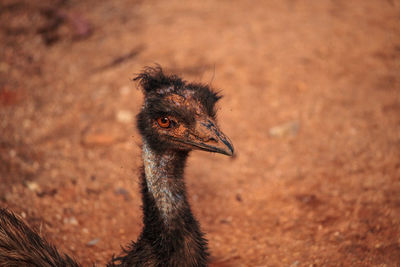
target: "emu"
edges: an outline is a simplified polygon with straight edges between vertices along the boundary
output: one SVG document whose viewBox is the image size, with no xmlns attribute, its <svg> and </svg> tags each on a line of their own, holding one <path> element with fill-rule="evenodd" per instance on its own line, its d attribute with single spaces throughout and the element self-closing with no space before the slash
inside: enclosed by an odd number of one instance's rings
<svg viewBox="0 0 400 267">
<path fill-rule="evenodd" d="M 192 214 L 187 198 L 183 176 L 186 161 L 191 150 L 201 150 L 233 156 L 234 149 L 230 139 L 217 127 L 215 103 L 222 97 L 207 86 L 195 83 L 189 83 L 175 75 L 166 75 L 160 67 L 148 67 L 133 79 L 138 81 L 145 95 L 143 107 L 137 117 L 137 127 L 142 137 L 142 153 L 143 165 L 141 178 L 141 187 L 144 227 L 137 241 L 132 243 L 124 250 L 120 256 L 112 258 L 107 266 L 207 266 L 209 256 L 206 239 L 200 229 L 199 224 Z M 27 226 L 22 220 L 6 209 L 0 209 L 0 266 L 81 266 L 67 255 L 63 254 Z"/>
</svg>

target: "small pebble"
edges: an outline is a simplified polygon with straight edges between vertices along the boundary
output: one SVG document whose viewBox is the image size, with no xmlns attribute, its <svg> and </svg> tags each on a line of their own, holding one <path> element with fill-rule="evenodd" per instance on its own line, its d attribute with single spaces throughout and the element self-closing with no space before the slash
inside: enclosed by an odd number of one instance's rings
<svg viewBox="0 0 400 267">
<path fill-rule="evenodd" d="M 119 110 L 117 113 L 116 117 L 118 122 L 129 124 L 133 122 L 133 120 L 134 116 L 132 112 L 128 110 Z"/>
<path fill-rule="evenodd" d="M 284 137 L 291 136 L 293 137 L 297 135 L 299 130 L 300 124 L 300 122 L 298 121 L 291 121 L 280 125 L 278 125 L 269 129 L 269 134 L 273 137 Z"/>
<path fill-rule="evenodd" d="M 124 197 L 125 201 L 129 201 L 131 198 L 130 194 L 129 193 L 126 189 L 119 187 L 115 190 L 115 194 L 118 195 L 122 195 Z"/>
<path fill-rule="evenodd" d="M 40 191 L 40 189 L 39 185 L 35 182 L 28 181 L 26 184 L 26 185 L 28 188 L 30 190 L 34 192 Z"/>
<path fill-rule="evenodd" d="M 94 238 L 96 239 L 93 239 L 87 243 L 88 246 L 92 246 L 96 245 L 99 241 L 101 239 L 97 238 Z"/>
<path fill-rule="evenodd" d="M 76 218 L 75 217 L 72 217 L 68 218 L 64 218 L 63 222 L 66 224 L 77 225 L 79 224 Z"/>
</svg>

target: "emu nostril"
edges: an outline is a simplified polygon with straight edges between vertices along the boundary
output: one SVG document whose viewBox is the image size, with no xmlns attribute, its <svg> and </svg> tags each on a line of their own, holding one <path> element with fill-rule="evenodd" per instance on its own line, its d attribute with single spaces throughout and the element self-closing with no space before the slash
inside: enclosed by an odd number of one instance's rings
<svg viewBox="0 0 400 267">
<path fill-rule="evenodd" d="M 209 141 L 216 142 L 218 142 L 216 138 L 212 137 L 210 137 Z"/>
</svg>

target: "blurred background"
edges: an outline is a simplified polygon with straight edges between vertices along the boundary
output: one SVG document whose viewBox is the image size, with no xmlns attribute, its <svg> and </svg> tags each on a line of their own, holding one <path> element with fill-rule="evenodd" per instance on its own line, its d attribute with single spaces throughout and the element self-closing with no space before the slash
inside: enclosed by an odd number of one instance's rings
<svg viewBox="0 0 400 267">
<path fill-rule="evenodd" d="M 182 75 L 186 80 L 205 83 L 222 92 L 224 97 L 219 103 L 219 124 L 235 145 L 237 157 L 233 159 L 201 152 L 193 152 L 186 171 L 186 180 L 191 206 L 208 239 L 214 266 L 400 266 L 400 4 L 399 0 L 315 1 L 281 0 L 263 1 L 159 1 L 45 0 L 41 1 L 1 0 L 0 5 L 0 206 L 9 208 L 22 216 L 46 238 L 87 266 L 93 263 L 102 266 L 128 242 L 136 239 L 142 227 L 138 180 L 141 139 L 133 122 L 142 102 L 142 94 L 131 79 L 146 66 L 162 65 L 166 72 Z"/>
</svg>

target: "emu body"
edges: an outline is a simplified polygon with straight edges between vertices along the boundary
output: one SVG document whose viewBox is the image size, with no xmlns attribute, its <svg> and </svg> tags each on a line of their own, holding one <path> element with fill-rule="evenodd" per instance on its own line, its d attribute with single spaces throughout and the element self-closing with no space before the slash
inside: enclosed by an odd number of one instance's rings
<svg viewBox="0 0 400 267">
<path fill-rule="evenodd" d="M 67 255 L 58 252 L 56 248 L 50 244 L 27 226 L 22 220 L 6 209 L 0 209 L 0 266 L 31 266 L 40 267 L 55 266 L 78 267 L 80 265 Z"/>
<path fill-rule="evenodd" d="M 144 227 L 137 241 L 132 243 L 121 255 L 111 260 L 107 266 L 206 266 L 208 261 L 208 254 L 207 243 L 191 210 L 187 199 L 185 185 L 183 177 L 185 164 L 190 151 L 194 149 L 224 154 L 233 156 L 233 147 L 230 141 L 217 127 L 215 105 L 220 97 L 207 86 L 199 84 L 189 83 L 174 75 L 166 76 L 160 68 L 148 68 L 135 78 L 141 86 L 145 95 L 143 107 L 137 117 L 137 127 L 143 138 L 142 153 L 143 165 L 141 177 L 141 190 L 143 206 L 143 219 Z M 3 209 L 0 213 L 0 266 L 19 266 L 23 265 L 42 266 L 80 266 L 69 257 L 60 253 L 32 230 L 21 220 L 8 211 Z"/>
</svg>

